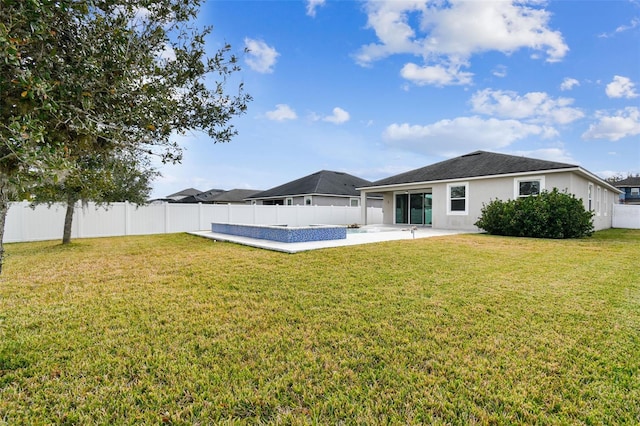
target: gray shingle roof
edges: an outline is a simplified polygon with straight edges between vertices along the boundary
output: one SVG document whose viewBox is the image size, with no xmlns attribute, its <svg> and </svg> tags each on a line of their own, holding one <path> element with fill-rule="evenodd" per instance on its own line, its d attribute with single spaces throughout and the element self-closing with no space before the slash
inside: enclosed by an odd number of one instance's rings
<svg viewBox="0 0 640 426">
<path fill-rule="evenodd" d="M 247 198 L 257 193 L 261 192 L 260 190 L 242 189 L 233 189 L 216 195 L 211 198 L 211 201 L 218 203 L 236 203 L 243 202 Z"/>
<path fill-rule="evenodd" d="M 628 177 L 628 178 L 621 180 L 612 184 L 616 187 L 618 188 L 627 187 L 636 187 L 640 186 L 640 177 Z"/>
<path fill-rule="evenodd" d="M 203 192 L 199 190 L 194 188 L 188 188 L 183 190 L 167 196 L 164 198 L 178 198 L 182 197 L 193 196 Z"/>
<path fill-rule="evenodd" d="M 322 170 L 315 173 L 256 194 L 248 198 L 255 199 L 281 197 L 308 194 L 322 194 L 329 195 L 350 196 L 355 197 L 360 195 L 356 188 L 371 185 L 370 181 L 342 172 Z"/>
<path fill-rule="evenodd" d="M 193 195 L 180 200 L 181 203 L 197 203 L 201 202 L 205 203 L 208 202 L 212 202 L 212 198 L 224 192 L 224 190 L 220 189 L 210 189 L 210 190 Z"/>
<path fill-rule="evenodd" d="M 575 168 L 579 166 L 570 164 L 495 153 L 483 151 L 476 151 L 471 153 L 386 178 L 373 182 L 370 186 L 376 187 L 380 186 L 419 182 L 424 182 L 457 179 L 537 171 Z"/>
</svg>

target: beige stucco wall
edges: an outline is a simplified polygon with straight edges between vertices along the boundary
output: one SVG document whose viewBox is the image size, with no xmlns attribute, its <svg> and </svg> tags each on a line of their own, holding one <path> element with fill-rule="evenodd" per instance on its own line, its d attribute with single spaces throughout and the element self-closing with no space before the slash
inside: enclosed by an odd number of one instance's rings
<svg viewBox="0 0 640 426">
<path fill-rule="evenodd" d="M 543 189 L 550 190 L 554 188 L 574 194 L 578 198 L 583 200 L 584 206 L 588 209 L 588 188 L 590 181 L 593 185 L 593 192 L 592 209 L 594 213 L 594 226 L 596 230 L 610 228 L 613 205 L 617 199 L 617 193 L 605 187 L 596 179 L 592 179 L 574 172 L 559 172 L 561 173 L 530 174 L 519 176 L 497 177 L 482 179 L 474 179 L 419 185 L 413 184 L 394 187 L 395 191 L 384 192 L 379 189 L 375 191 L 383 194 L 383 224 L 393 224 L 395 220 L 395 194 L 403 192 L 431 192 L 433 198 L 432 227 L 442 229 L 457 229 L 473 231 L 479 230 L 474 224 L 480 216 L 483 205 L 497 199 L 505 200 L 512 199 L 516 196 L 516 179 L 531 179 L 540 177 L 544 179 Z M 467 214 L 447 213 L 447 185 L 468 183 L 467 205 Z M 597 201 L 599 187 L 600 202 Z"/>
</svg>

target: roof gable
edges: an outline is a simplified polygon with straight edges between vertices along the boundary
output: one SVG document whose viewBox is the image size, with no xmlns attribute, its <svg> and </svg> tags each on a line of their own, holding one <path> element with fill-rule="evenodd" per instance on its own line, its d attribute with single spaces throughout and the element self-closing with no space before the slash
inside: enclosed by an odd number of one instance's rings
<svg viewBox="0 0 640 426">
<path fill-rule="evenodd" d="M 252 199 L 280 197 L 308 194 L 319 194 L 345 196 L 355 197 L 361 195 L 355 188 L 370 185 L 371 182 L 361 178 L 342 172 L 322 170 L 295 180 L 248 197 Z"/>
<path fill-rule="evenodd" d="M 574 168 L 579 166 L 569 164 L 510 155 L 481 151 L 476 151 L 471 153 L 403 173 L 373 182 L 371 186 L 376 186 L 458 179 L 528 172 Z"/>
</svg>

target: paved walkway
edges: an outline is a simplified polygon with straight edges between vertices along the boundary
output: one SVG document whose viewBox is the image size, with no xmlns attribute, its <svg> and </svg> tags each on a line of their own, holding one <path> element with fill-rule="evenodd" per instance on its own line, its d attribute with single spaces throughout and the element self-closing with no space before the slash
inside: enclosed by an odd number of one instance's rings
<svg viewBox="0 0 640 426">
<path fill-rule="evenodd" d="M 388 241 L 451 235 L 469 233 L 469 231 L 443 230 L 421 227 L 382 225 L 368 225 L 358 229 L 357 233 L 347 233 L 347 239 L 293 243 L 288 243 L 223 234 L 204 231 L 190 232 L 190 234 L 208 238 L 213 240 L 230 242 L 260 248 L 290 253 L 326 248 L 356 245 Z"/>
</svg>

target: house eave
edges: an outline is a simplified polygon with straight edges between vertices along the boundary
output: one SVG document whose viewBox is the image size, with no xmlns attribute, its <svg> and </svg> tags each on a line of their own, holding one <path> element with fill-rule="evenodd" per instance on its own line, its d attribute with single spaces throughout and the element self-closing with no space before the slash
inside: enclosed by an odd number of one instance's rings
<svg viewBox="0 0 640 426">
<path fill-rule="evenodd" d="M 576 172 L 583 175 L 588 178 L 599 182 L 604 186 L 613 191 L 620 193 L 623 192 L 597 176 L 580 167 L 572 167 L 568 168 L 551 169 L 509 173 L 469 177 L 464 177 L 448 179 L 427 181 L 402 183 L 396 184 L 365 187 L 355 188 L 364 193 L 371 192 L 381 191 L 385 192 L 401 190 L 408 190 L 420 188 L 431 185 L 465 181 L 475 181 L 489 179 L 509 177 L 528 176 L 555 173 Z"/>
</svg>

